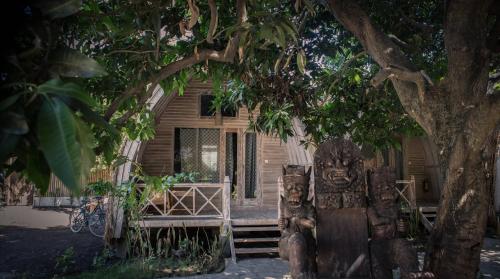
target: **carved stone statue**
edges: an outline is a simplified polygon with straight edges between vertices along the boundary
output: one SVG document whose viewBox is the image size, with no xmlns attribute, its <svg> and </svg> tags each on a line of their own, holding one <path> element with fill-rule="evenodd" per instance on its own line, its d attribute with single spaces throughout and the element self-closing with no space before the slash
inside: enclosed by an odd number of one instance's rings
<svg viewBox="0 0 500 279">
<path fill-rule="evenodd" d="M 397 226 L 400 219 L 399 210 L 397 201 L 399 196 L 396 190 L 396 183 L 395 172 L 388 167 L 382 167 L 368 172 L 368 183 L 370 207 L 368 208 L 367 215 L 372 228 L 372 236 L 370 245 L 372 274 L 374 279 L 379 279 L 392 278 L 392 269 L 399 267 L 400 269 L 401 278 L 418 278 L 410 272 L 418 272 L 418 265 L 416 252 L 407 240 L 399 237 L 400 230 L 405 229 L 401 226 Z"/>
<path fill-rule="evenodd" d="M 312 231 L 316 224 L 315 210 L 312 201 L 308 200 L 308 192 L 311 169 L 310 167 L 306 174 L 304 166 L 290 165 L 283 168 L 283 186 L 284 192 L 280 202 L 280 206 L 279 227 L 281 231 L 281 238 L 279 242 L 279 253 L 281 258 L 289 261 L 291 275 L 293 279 L 311 279 L 316 278 L 316 243 Z"/>
<path fill-rule="evenodd" d="M 319 278 L 369 278 L 370 272 L 368 246 L 368 227 L 366 213 L 366 186 L 364 176 L 363 162 L 359 148 L 350 141 L 343 139 L 336 139 L 322 143 L 314 155 L 315 173 L 315 203 L 317 211 L 317 222 L 316 235 L 318 246 L 318 255 L 317 259 L 318 269 Z"/>
</svg>

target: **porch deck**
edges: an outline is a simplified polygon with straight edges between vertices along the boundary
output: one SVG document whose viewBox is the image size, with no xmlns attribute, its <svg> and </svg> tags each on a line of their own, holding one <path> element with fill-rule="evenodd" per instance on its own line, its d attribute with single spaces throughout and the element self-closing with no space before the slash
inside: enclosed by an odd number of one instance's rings
<svg viewBox="0 0 500 279">
<path fill-rule="evenodd" d="M 276 204 L 276 207 L 268 207 L 246 206 L 231 206 L 231 220 L 232 224 L 237 226 L 250 225 L 277 225 L 278 221 L 278 209 Z"/>
<path fill-rule="evenodd" d="M 148 216 L 138 222 L 141 227 L 153 228 L 168 227 L 218 227 L 224 225 L 224 218 L 217 216 Z M 239 206 L 232 206 L 231 209 L 230 218 L 232 225 L 240 226 L 247 225 L 273 225 L 277 224 L 278 218 L 278 213 L 277 208 L 267 207 L 247 206 L 243 207 Z"/>
<path fill-rule="evenodd" d="M 229 180 L 226 176 L 224 183 L 216 184 L 199 183 L 187 184 L 177 184 L 172 188 L 162 192 L 154 194 L 151 198 L 148 198 L 146 204 L 141 211 L 143 215 L 142 220 L 129 225 L 133 226 L 138 225 L 142 227 L 154 228 L 159 227 L 219 227 L 225 224 L 239 226 L 246 225 L 250 226 L 267 225 L 277 225 L 278 215 L 278 205 L 265 207 L 257 206 L 236 206 L 231 202 Z"/>
</svg>

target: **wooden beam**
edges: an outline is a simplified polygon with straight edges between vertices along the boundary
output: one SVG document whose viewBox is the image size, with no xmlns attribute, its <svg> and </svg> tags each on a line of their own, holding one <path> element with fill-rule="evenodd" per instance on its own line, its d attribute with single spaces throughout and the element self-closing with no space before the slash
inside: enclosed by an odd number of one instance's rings
<svg viewBox="0 0 500 279">
<path fill-rule="evenodd" d="M 175 227 L 219 227 L 223 225 L 223 220 L 221 219 L 210 218 L 204 219 L 195 219 L 197 218 L 189 219 L 159 219 L 161 218 L 155 219 L 154 218 L 133 222 L 128 226 L 133 227 L 138 224 L 140 227 L 149 228 Z"/>
</svg>

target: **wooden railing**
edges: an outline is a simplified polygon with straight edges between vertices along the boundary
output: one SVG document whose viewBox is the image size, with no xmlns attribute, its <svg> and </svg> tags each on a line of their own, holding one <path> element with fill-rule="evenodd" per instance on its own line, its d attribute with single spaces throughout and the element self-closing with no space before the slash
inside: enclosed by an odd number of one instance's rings
<svg viewBox="0 0 500 279">
<path fill-rule="evenodd" d="M 229 184 L 229 178 L 226 183 L 187 183 L 177 184 L 170 188 L 162 192 L 152 194 L 150 198 L 147 198 L 146 203 L 141 210 L 144 217 L 171 217 L 175 218 L 204 217 L 229 218 L 230 189 L 226 189 Z"/>
<path fill-rule="evenodd" d="M 400 187 L 396 187 L 396 189 L 401 198 L 407 202 L 410 207 L 410 209 L 417 209 L 416 198 L 415 180 L 414 176 L 410 176 L 410 180 L 396 180 L 396 183 L 398 186 L 401 185 Z"/>
</svg>

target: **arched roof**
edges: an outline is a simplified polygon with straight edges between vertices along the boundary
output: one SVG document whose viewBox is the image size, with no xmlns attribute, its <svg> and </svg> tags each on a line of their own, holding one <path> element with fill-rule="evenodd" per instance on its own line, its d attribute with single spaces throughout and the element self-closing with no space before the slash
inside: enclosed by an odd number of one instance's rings
<svg viewBox="0 0 500 279">
<path fill-rule="evenodd" d="M 308 166 L 312 166 L 313 162 L 313 151 L 305 149 L 300 143 L 300 141 L 305 139 L 305 134 L 303 125 L 298 119 L 294 119 L 292 123 L 296 136 L 289 138 L 286 144 L 286 149 L 289 157 L 288 164 L 296 164 Z M 127 162 L 117 167 L 115 174 L 115 183 L 118 185 L 129 180 L 131 171 L 133 167 L 133 163 L 139 161 L 145 145 L 143 142 L 136 140 L 127 140 L 122 144 L 121 155 L 127 158 Z M 157 87 L 147 102 L 148 108 L 155 113 L 158 118 L 161 114 L 161 113 L 175 97 L 177 93 L 176 92 L 168 95 L 164 94 L 161 87 L 157 85 Z"/>
</svg>

